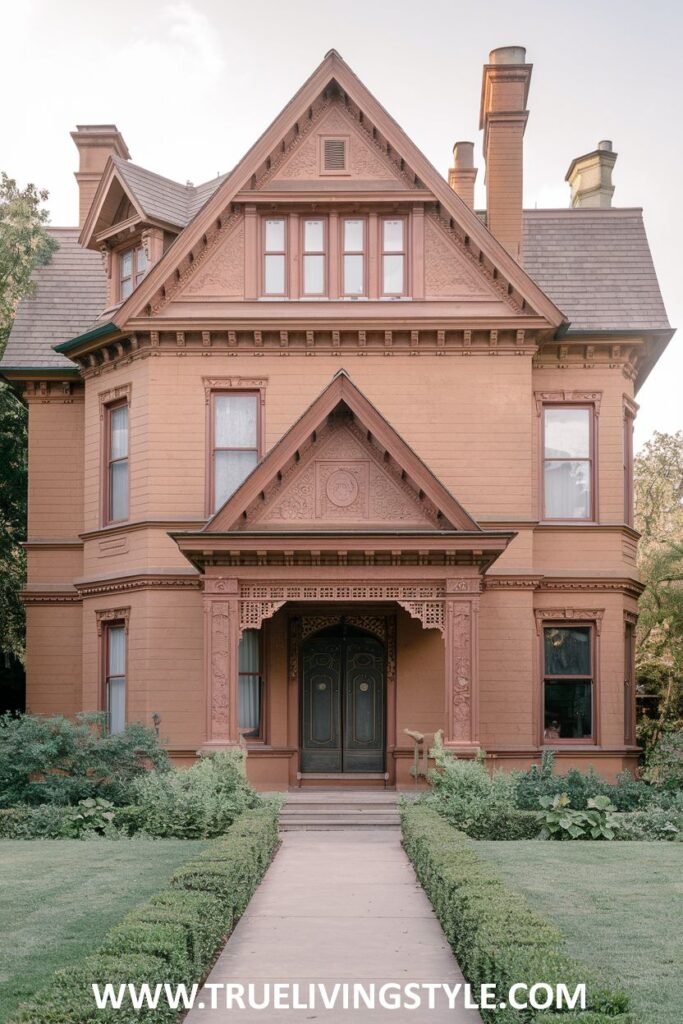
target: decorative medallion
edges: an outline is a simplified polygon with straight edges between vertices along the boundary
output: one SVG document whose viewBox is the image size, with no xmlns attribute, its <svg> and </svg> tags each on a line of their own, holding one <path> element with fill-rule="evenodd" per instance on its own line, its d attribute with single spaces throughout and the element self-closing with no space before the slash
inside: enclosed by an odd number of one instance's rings
<svg viewBox="0 0 683 1024">
<path fill-rule="evenodd" d="M 334 506 L 345 508 L 351 505 L 356 500 L 359 490 L 358 483 L 351 473 L 345 470 L 336 470 L 328 479 L 326 483 L 326 493 L 329 500 Z"/>
</svg>

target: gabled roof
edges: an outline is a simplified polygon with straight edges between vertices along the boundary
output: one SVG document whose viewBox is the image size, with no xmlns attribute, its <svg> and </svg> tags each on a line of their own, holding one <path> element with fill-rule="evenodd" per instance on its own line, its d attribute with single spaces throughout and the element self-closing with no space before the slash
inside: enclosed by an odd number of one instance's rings
<svg viewBox="0 0 683 1024">
<path fill-rule="evenodd" d="M 368 120 L 377 127 L 393 152 L 399 155 L 430 191 L 468 239 L 521 296 L 530 309 L 556 327 L 564 321 L 563 314 L 481 222 L 477 216 L 459 197 L 363 84 L 335 50 L 331 51 L 261 137 L 229 174 L 201 211 L 174 242 L 140 285 L 114 315 L 113 320 L 121 329 L 131 319 L 141 314 L 151 299 L 195 248 L 206 246 L 206 233 L 221 217 L 238 192 L 247 187 L 254 176 L 300 121 L 306 118 L 314 102 L 331 86 L 338 88 L 347 100 L 353 102 Z"/>
<path fill-rule="evenodd" d="M 436 525 L 430 525 L 429 530 L 462 531 L 480 534 L 484 532 L 354 383 L 344 369 L 337 372 L 330 383 L 258 465 L 244 482 L 207 523 L 202 534 L 243 533 L 249 531 L 253 519 L 256 531 L 260 528 L 260 517 L 254 506 L 266 500 L 266 493 L 281 490 L 283 477 L 292 464 L 299 461 L 301 449 L 317 444 L 317 435 L 332 414 L 342 409 L 351 414 L 358 426 L 373 442 L 387 466 L 394 466 L 396 472 L 409 486 L 416 510 L 429 509 Z M 418 510 L 414 520 L 426 520 L 427 516 Z M 334 524 L 333 532 L 338 533 L 339 524 Z M 287 530 L 287 524 L 283 521 L 281 530 Z"/>
<path fill-rule="evenodd" d="M 86 330 L 101 312 L 106 302 L 106 281 L 100 254 L 83 249 L 78 243 L 79 228 L 49 227 L 48 234 L 57 240 L 59 246 L 48 264 L 36 268 L 32 276 L 35 285 L 33 294 L 23 300 L 19 305 L 0 368 L 6 370 L 13 368 L 45 368 L 63 369 L 73 372 L 76 368 L 71 360 L 53 350 L 55 344 L 69 339 Z"/>
</svg>

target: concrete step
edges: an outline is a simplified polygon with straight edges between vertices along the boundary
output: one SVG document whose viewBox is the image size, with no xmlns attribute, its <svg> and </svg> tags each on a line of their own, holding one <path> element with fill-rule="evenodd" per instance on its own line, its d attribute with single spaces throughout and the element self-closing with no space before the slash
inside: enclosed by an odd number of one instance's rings
<svg viewBox="0 0 683 1024">
<path fill-rule="evenodd" d="M 308 819 L 294 821 L 280 818 L 280 831 L 316 830 L 325 831 L 342 830 L 351 830 L 356 831 L 378 829 L 398 829 L 400 824 L 398 817 L 394 819 L 381 820 L 368 819 L 348 821 L 319 816 Z"/>
</svg>

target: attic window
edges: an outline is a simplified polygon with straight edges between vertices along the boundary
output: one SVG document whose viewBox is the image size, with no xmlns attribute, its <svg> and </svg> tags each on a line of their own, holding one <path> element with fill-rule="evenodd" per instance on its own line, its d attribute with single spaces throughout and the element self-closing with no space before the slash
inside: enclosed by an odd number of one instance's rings
<svg viewBox="0 0 683 1024">
<path fill-rule="evenodd" d="M 345 173 L 347 170 L 347 161 L 348 139 L 343 137 L 326 137 L 322 139 L 321 154 L 321 172 L 334 174 Z"/>
</svg>

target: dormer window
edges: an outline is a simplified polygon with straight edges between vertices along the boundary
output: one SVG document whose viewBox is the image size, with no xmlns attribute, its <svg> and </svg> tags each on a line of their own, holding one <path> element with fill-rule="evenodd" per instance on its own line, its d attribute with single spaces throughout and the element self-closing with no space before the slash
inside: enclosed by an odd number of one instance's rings
<svg viewBox="0 0 683 1024">
<path fill-rule="evenodd" d="M 145 250 L 143 246 L 139 245 L 119 252 L 119 298 L 122 302 L 131 294 L 141 281 L 145 274 L 147 265 Z"/>
</svg>

